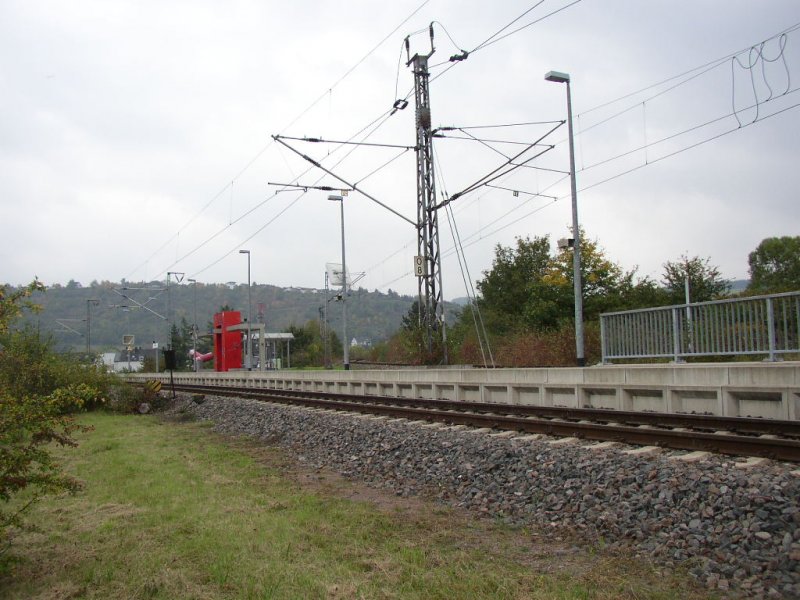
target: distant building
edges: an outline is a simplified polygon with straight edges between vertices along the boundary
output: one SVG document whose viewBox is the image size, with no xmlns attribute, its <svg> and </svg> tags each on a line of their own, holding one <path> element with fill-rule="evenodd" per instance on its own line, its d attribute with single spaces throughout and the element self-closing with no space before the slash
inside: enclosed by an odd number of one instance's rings
<svg viewBox="0 0 800 600">
<path fill-rule="evenodd" d="M 123 349 L 115 352 L 102 353 L 102 361 L 107 370 L 118 373 L 127 371 L 134 372 L 141 371 L 143 367 L 145 359 L 149 358 L 155 362 L 158 349 L 136 347 L 129 351 Z"/>
</svg>

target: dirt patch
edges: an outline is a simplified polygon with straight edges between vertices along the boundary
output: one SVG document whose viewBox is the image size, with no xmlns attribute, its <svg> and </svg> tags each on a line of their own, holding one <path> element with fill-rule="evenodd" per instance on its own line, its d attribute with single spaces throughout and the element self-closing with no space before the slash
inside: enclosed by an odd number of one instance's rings
<svg viewBox="0 0 800 600">
<path fill-rule="evenodd" d="M 116 504 L 110 503 L 94 507 L 89 508 L 81 515 L 79 523 L 75 528 L 77 532 L 93 531 L 111 519 L 128 518 L 144 511 L 129 504 Z"/>
<path fill-rule="evenodd" d="M 70 582 L 62 582 L 53 585 L 48 589 L 40 594 L 32 597 L 31 600 L 67 600 L 84 596 L 86 592 L 86 587 Z"/>
</svg>

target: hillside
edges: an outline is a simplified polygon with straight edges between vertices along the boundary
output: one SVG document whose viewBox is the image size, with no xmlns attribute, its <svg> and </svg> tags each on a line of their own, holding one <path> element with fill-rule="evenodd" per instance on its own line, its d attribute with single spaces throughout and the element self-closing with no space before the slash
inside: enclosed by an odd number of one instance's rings
<svg viewBox="0 0 800 600">
<path fill-rule="evenodd" d="M 154 341 L 165 342 L 169 329 L 166 319 L 171 305 L 174 323 L 180 324 L 182 318 L 192 324 L 196 297 L 197 322 L 201 333 L 209 332 L 212 315 L 224 305 L 247 316 L 248 291 L 246 284 L 196 284 L 171 284 L 168 295 L 164 282 L 134 283 L 129 282 L 117 283 L 104 281 L 86 286 L 71 281 L 66 287 L 57 284 L 33 298 L 43 311 L 25 318 L 27 323 L 37 325 L 43 333 L 52 333 L 60 349 L 85 347 L 87 300 L 96 298 L 100 303 L 91 306 L 91 342 L 93 348 L 120 348 L 123 334 L 135 335 L 136 345 L 148 346 Z M 292 324 L 301 326 L 310 321 L 318 321 L 325 302 L 325 290 L 302 288 L 284 288 L 268 285 L 254 284 L 251 291 L 253 320 L 258 321 L 260 308 L 269 332 L 283 331 Z M 402 319 L 413 303 L 415 297 L 357 289 L 348 297 L 348 337 L 375 342 L 385 340 L 399 328 Z M 341 336 L 341 303 L 332 298 L 327 306 L 330 326 Z M 448 322 L 453 322 L 453 305 L 448 305 Z M 71 332 L 57 321 L 78 332 Z"/>
</svg>

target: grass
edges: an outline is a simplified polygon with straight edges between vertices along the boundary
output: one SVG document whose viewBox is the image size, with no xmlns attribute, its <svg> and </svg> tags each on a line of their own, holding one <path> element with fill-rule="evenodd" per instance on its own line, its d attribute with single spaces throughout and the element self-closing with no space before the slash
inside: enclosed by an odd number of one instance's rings
<svg viewBox="0 0 800 600">
<path fill-rule="evenodd" d="M 16 532 L 11 556 L 6 556 L 0 581 L 2 598 L 195 598 L 199 599 L 392 598 L 446 599 L 463 598 L 670 598 L 703 597 L 678 575 L 662 576 L 648 564 L 626 557 L 604 555 L 603 550 L 576 548 L 570 541 L 540 532 L 510 528 L 482 519 L 477 519 L 418 500 L 400 500 L 322 472 L 302 470 L 282 451 L 247 440 L 216 437 L 204 423 L 165 423 L 157 418 L 92 414 L 81 419 L 95 430 L 81 435 L 78 449 L 57 450 L 68 471 L 86 483 L 80 494 L 50 499 L 37 505 L 28 517 L 38 530 Z"/>
</svg>

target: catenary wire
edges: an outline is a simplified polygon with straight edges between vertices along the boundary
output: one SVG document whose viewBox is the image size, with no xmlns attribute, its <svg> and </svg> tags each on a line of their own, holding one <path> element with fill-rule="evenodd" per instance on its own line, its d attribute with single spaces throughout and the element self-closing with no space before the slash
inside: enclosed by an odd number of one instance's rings
<svg viewBox="0 0 800 600">
<path fill-rule="evenodd" d="M 238 217 L 231 223 L 222 227 L 209 237 L 189 251 L 159 273 L 159 277 L 178 264 L 202 248 L 225 231 L 257 210 L 277 196 L 278 191 L 276 191 Z M 376 123 L 387 117 L 388 111 L 350 137 L 352 139 L 359 135 Z M 301 172 L 300 177 L 312 171 L 314 167 L 308 167 L 305 171 Z M 210 268 L 207 267 L 195 274 L 198 274 Z M 341 146 L 334 149 L 334 153 L 343 146 Z M 350 152 L 354 151 L 356 147 L 350 150 Z M 321 181 L 322 177 L 320 177 L 317 182 Z M 225 256 L 229 255 L 232 252 L 228 252 Z"/>
<path fill-rule="evenodd" d="M 632 92 L 613 100 L 609 101 L 586 110 L 580 114 L 585 115 L 594 111 L 631 97 L 670 82 L 694 73 L 695 74 L 691 77 L 666 90 L 663 90 L 649 98 L 648 100 L 659 96 L 669 91 L 675 87 L 682 85 L 703 74 L 708 71 L 716 68 L 730 59 L 731 55 L 730 54 L 722 58 L 714 60 L 694 68 L 678 75 L 676 75 L 636 91 Z M 489 233 L 490 235 L 508 227 L 519 221 L 528 217 L 551 205 L 561 199 L 563 198 L 554 198 L 551 202 L 543 206 L 535 208 L 535 210 L 525 214 L 517 219 L 498 228 Z M 732 130 L 698 143 L 657 159 L 653 161 L 648 161 L 648 165 L 659 161 L 669 156 L 673 156 L 680 152 L 688 150 L 701 144 L 712 140 L 732 132 Z M 589 186 L 584 187 L 581 191 L 589 189 L 607 181 L 609 181 L 641 167 L 639 166 L 634 169 L 618 174 L 613 177 L 603 181 L 604 182 L 598 182 Z M 525 204 L 523 204 L 509 211 L 498 219 L 486 225 L 482 230 L 501 220 Z M 787 33 L 795 30 L 800 27 L 800 23 L 798 23 L 785 30 L 781 33 Z M 595 124 L 590 127 L 583 130 L 585 131 L 599 125 Z M 638 101 L 632 108 L 636 107 L 643 101 Z M 778 112 L 784 112 L 794 107 L 790 107 Z M 558 183 L 562 181 L 567 177 L 565 177 L 555 182 Z M 782 34 L 778 34 L 768 39 L 772 39 Z M 411 273 L 407 271 L 401 278 Z M 393 283 L 399 279 L 393 279 L 390 283 Z M 467 204 L 472 204 L 472 202 L 463 204 L 464 208 Z M 659 142 L 657 141 L 647 145 L 652 145 Z M 475 243 L 479 240 L 475 240 L 468 245 Z M 481 232 L 475 232 L 471 237 L 479 233 Z M 695 73 L 699 70 L 703 71 L 700 73 Z M 624 110 L 622 114 L 631 109 Z M 442 75 L 447 69 L 438 75 Z M 733 54 L 737 54 L 743 51 L 741 51 Z M 773 116 L 780 113 L 774 113 Z M 391 258 L 392 255 L 386 259 Z"/>
<path fill-rule="evenodd" d="M 470 308 L 483 361 L 484 367 L 488 366 L 486 355 L 488 353 L 493 368 L 495 365 L 488 337 L 479 307 L 475 301 L 476 296 L 466 256 L 460 243 L 460 236 L 451 205 L 446 205 L 445 210 L 454 246 L 458 249 L 456 254 L 466 293 L 470 301 Z M 440 184 L 440 192 L 445 199 L 448 195 L 437 151 L 433 155 L 436 166 L 436 171 Z M 483 349 L 485 341 L 486 351 Z"/>
<path fill-rule="evenodd" d="M 774 101 L 777 97 L 772 99 L 754 103 L 737 111 L 731 112 L 678 132 L 639 146 L 616 155 L 591 164 L 581 169 L 581 172 L 586 171 L 591 169 L 657 145 L 670 140 L 725 120 L 732 116 L 737 118 L 740 127 L 744 126 L 738 118 L 736 112 L 752 109 L 768 102 Z M 780 97 L 787 96 L 800 90 L 800 88 L 797 88 L 783 93 Z"/>
<path fill-rule="evenodd" d="M 366 53 L 363 57 L 332 84 L 327 87 L 325 91 L 297 115 L 283 130 L 289 129 L 326 97 L 337 86 L 349 76 L 368 58 L 406 23 L 418 13 L 431 0 L 424 0 L 388 34 Z M 227 184 L 220 190 L 197 212 L 171 237 L 153 253 L 131 272 L 126 278 L 131 276 L 145 265 L 155 256 L 171 243 L 179 234 L 183 230 L 198 218 L 212 204 L 222 196 L 231 185 L 253 166 L 273 144 L 275 140 L 271 140 L 258 151 L 233 178 L 230 184 Z"/>
<path fill-rule="evenodd" d="M 304 191 L 293 200 L 276 215 L 259 228 L 249 236 L 235 245 L 233 248 L 221 256 L 216 260 L 202 269 L 196 272 L 192 277 L 194 277 L 214 266 L 232 254 L 245 243 L 251 240 L 265 229 L 297 203 L 307 192 Z M 393 114 L 389 111 L 382 115 L 383 119 L 362 139 L 366 139 L 377 131 Z M 338 165 L 348 157 L 359 147 L 354 145 L 353 148 L 342 157 L 334 166 Z M 314 186 L 326 176 L 323 174 L 316 181 Z M 371 122 L 373 124 L 381 118 Z M 358 135 L 367 128 L 363 128 Z"/>
<path fill-rule="evenodd" d="M 639 94 L 690 74 L 707 67 L 715 68 L 718 64 L 716 63 L 724 64 L 733 57 L 752 48 L 752 45 L 733 52 L 729 53 L 722 57 L 707 62 L 703 64 L 673 76 L 613 99 L 594 106 L 581 112 L 580 115 L 584 116 L 590 113 Z M 783 34 L 790 33 L 800 28 L 800 21 L 768 38 L 763 41 L 769 41 Z"/>
</svg>

